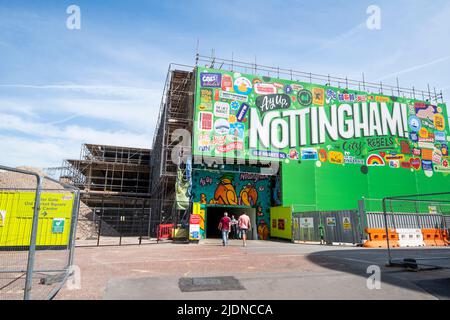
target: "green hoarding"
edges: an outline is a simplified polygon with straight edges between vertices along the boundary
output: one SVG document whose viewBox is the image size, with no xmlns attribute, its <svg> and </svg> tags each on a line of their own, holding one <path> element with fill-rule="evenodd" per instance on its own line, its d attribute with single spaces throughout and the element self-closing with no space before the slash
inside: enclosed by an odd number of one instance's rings
<svg viewBox="0 0 450 320">
<path fill-rule="evenodd" d="M 282 165 L 282 189 L 283 205 L 304 205 L 303 211 L 309 206 L 316 211 L 349 200 L 355 208 L 354 197 L 348 196 L 342 199 L 343 192 L 368 196 L 375 196 L 432 191 L 446 191 L 450 189 L 448 144 L 449 134 L 447 113 L 445 104 L 434 104 L 424 101 L 328 86 L 198 67 L 194 119 L 193 155 L 198 156 L 211 156 L 243 159 L 280 161 Z"/>
</svg>

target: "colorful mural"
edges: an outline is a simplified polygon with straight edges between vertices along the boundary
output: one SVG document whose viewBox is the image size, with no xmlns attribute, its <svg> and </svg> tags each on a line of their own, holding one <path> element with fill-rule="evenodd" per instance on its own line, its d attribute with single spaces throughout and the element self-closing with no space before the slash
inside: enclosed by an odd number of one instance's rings
<svg viewBox="0 0 450 320">
<path fill-rule="evenodd" d="M 260 239 L 267 239 L 269 232 L 268 225 L 271 202 L 271 176 L 263 175 L 256 173 L 232 172 L 224 172 L 209 170 L 194 170 L 192 184 L 192 201 L 200 203 L 203 207 L 207 205 L 215 205 L 246 206 L 256 208 L 256 217 L 258 229 L 258 234 Z M 204 238 L 204 229 L 199 232 Z"/>
<path fill-rule="evenodd" d="M 257 75 L 198 67 L 194 111 L 193 156 L 204 157 L 214 156 L 224 158 L 279 161 L 281 165 L 281 179 L 272 186 L 273 205 L 293 206 L 295 211 L 347 210 L 356 208 L 358 200 L 365 198 L 379 199 L 393 195 L 431 193 L 447 191 L 450 184 L 450 157 L 449 153 L 450 133 L 446 104 L 435 101 L 421 100 L 411 97 L 390 95 Z M 225 199 L 239 202 L 252 201 L 255 194 L 252 189 L 230 188 L 225 179 L 215 201 L 224 201 L 224 194 L 231 194 Z M 380 211 L 379 206 L 370 209 Z"/>
<path fill-rule="evenodd" d="M 450 173 L 448 144 L 449 134 L 445 104 L 334 87 L 329 86 L 198 67 L 197 76 L 197 89 L 195 101 L 193 155 L 229 157 L 234 158 L 276 160 L 284 162 L 309 161 L 320 167 L 325 163 L 340 166 L 348 165 L 360 168 L 360 174 L 367 174 L 370 167 L 382 167 L 387 173 L 391 169 L 407 170 L 410 174 L 420 170 L 426 177 Z"/>
</svg>

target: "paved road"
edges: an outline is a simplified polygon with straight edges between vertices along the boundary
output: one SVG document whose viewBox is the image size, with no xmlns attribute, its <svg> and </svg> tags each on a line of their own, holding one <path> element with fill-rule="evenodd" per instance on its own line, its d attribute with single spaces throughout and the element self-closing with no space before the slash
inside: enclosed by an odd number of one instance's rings
<svg viewBox="0 0 450 320">
<path fill-rule="evenodd" d="M 450 270 L 440 270 L 412 272 L 399 268 L 386 268 L 386 251 L 378 249 L 367 249 L 349 246 L 326 246 L 266 241 L 252 241 L 244 248 L 239 240 L 232 241 L 230 246 L 222 247 L 219 240 L 208 240 L 198 244 L 157 244 L 137 246 L 77 248 L 74 262 L 81 268 L 81 290 L 69 290 L 65 288 L 58 294 L 57 299 L 166 299 L 170 300 L 185 299 L 253 299 L 262 300 L 285 299 L 450 299 L 448 280 L 450 276 Z M 193 278 L 216 277 L 208 282 L 213 288 L 220 289 L 219 277 L 234 276 L 241 286 L 239 290 L 223 290 L 188 292 L 181 292 L 179 284 L 180 278 Z M 450 249 L 397 249 L 392 252 L 395 257 L 450 257 Z M 371 265 L 378 265 L 381 269 L 381 289 L 367 289 L 367 267 Z M 204 284 L 205 280 L 195 280 Z"/>
</svg>

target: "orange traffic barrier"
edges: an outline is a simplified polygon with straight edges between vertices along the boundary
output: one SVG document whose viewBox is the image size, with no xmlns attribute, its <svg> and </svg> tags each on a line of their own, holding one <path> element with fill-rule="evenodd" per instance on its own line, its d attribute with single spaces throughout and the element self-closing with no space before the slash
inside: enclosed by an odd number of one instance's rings
<svg viewBox="0 0 450 320">
<path fill-rule="evenodd" d="M 369 235 L 369 239 L 363 245 L 364 247 L 375 248 L 387 248 L 386 229 L 365 228 L 365 232 Z M 389 239 L 389 243 L 390 247 L 399 247 L 398 241 L 399 239 L 398 235 L 394 229 L 389 229 L 388 231 Z"/>
<path fill-rule="evenodd" d="M 421 229 L 426 246 L 447 246 L 449 245 L 449 241 L 447 239 L 448 233 L 447 235 L 447 230 L 439 229 Z"/>
</svg>

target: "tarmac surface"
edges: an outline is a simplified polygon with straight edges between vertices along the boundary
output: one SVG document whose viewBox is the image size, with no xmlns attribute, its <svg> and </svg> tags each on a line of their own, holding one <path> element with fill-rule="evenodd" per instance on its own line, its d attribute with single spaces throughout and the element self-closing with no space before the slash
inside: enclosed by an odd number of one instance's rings
<svg viewBox="0 0 450 320">
<path fill-rule="evenodd" d="M 249 241 L 245 248 L 240 240 L 231 240 L 230 245 L 223 247 L 219 239 L 208 239 L 196 244 L 184 244 L 166 243 L 124 246 L 78 247 L 75 253 L 75 263 L 81 270 L 81 289 L 70 290 L 66 285 L 54 299 L 143 299 L 147 300 L 160 299 L 164 300 L 197 299 L 239 300 L 316 299 L 363 299 L 367 300 L 390 299 L 450 299 L 450 269 L 446 268 L 413 272 L 400 267 L 386 267 L 387 254 L 385 249 L 368 249 L 351 246 L 328 246 L 312 244 L 295 244 L 287 242 L 265 241 Z M 393 258 L 450 258 L 450 248 L 397 248 L 392 251 Z M 367 269 L 380 267 L 380 289 L 376 289 L 370 277 L 373 273 Z M 440 259 L 441 266 L 445 260 L 450 262 L 450 259 Z"/>
</svg>

